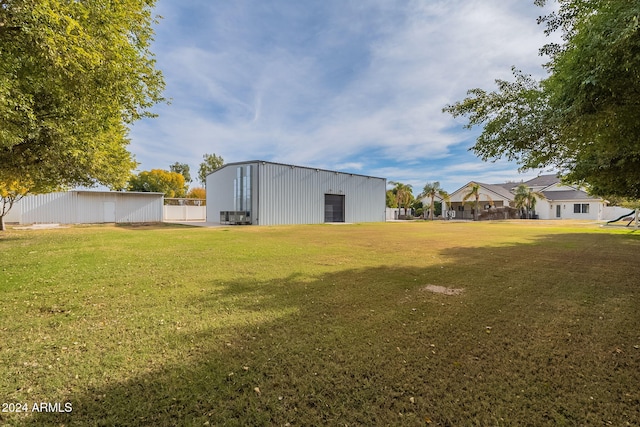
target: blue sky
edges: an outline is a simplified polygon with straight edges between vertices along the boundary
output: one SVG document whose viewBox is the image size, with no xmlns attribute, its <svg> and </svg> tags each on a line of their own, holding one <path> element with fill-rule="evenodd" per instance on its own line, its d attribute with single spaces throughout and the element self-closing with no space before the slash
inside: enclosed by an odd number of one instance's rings
<svg viewBox="0 0 640 427">
<path fill-rule="evenodd" d="M 439 181 L 450 193 L 471 180 L 493 183 L 536 176 L 541 170 L 519 175 L 517 165 L 504 161 L 484 163 L 469 150 L 480 130 L 463 130 L 461 121 L 441 112 L 444 105 L 463 99 L 467 90 L 476 87 L 493 90 L 495 78 L 510 79 L 512 65 L 537 77 L 542 77 L 545 58 L 538 55 L 538 49 L 548 41 L 535 19 L 547 11 L 533 5 L 533 0 L 357 0 L 233 0 L 158 0 L 155 12 L 163 18 L 158 22 L 153 50 L 167 84 L 165 95 L 172 103 L 154 108 L 159 117 L 138 122 L 132 126 L 130 149 L 140 164 L 138 170 L 166 169 L 176 161 L 189 164 L 194 178 L 204 153 L 216 153 L 229 162 L 259 159 L 371 175 L 412 184 L 417 195 L 426 182 Z"/>
</svg>

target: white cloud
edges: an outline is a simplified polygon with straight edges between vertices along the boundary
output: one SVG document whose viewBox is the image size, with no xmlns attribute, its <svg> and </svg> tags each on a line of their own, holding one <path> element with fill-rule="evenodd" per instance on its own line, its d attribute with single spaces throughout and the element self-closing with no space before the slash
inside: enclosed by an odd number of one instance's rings
<svg viewBox="0 0 640 427">
<path fill-rule="evenodd" d="M 160 13 L 166 17 L 158 27 L 157 57 L 168 83 L 167 96 L 173 99 L 172 105 L 157 108 L 161 117 L 135 125 L 132 134 L 132 147 L 143 169 L 166 167 L 176 161 L 186 161 L 196 168 L 204 153 L 218 153 L 228 161 L 261 159 L 331 168 L 351 167 L 363 173 L 415 182 L 420 187 L 429 180 L 456 183 L 470 174 L 500 177 L 502 173 L 468 155 L 457 159 L 450 150 L 459 143 L 470 143 L 474 133 L 460 130 L 459 124 L 441 112 L 442 107 L 463 97 L 467 89 L 480 86 L 491 90 L 494 78 L 509 78 L 511 64 L 541 74 L 537 50 L 546 40 L 534 21 L 540 10 L 520 0 L 452 0 L 400 2 L 380 0 L 374 3 L 308 3 L 322 20 L 313 21 L 304 3 L 251 8 L 246 2 L 216 2 L 200 6 L 201 17 L 193 17 L 194 27 L 187 27 L 178 21 L 188 4 L 160 0 Z M 504 165 L 504 175 L 518 169 L 511 164 Z"/>
</svg>

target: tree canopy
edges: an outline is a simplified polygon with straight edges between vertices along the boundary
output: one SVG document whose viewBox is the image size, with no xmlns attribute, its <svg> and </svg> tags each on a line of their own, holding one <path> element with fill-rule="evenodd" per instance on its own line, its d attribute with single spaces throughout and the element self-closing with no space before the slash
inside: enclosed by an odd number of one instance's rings
<svg viewBox="0 0 640 427">
<path fill-rule="evenodd" d="M 517 209 L 521 210 L 525 210 L 527 218 L 530 218 L 533 211 L 535 211 L 535 207 L 538 199 L 544 199 L 546 198 L 544 194 L 538 191 L 533 190 L 524 184 L 518 185 L 514 194 L 514 204 Z"/>
<path fill-rule="evenodd" d="M 440 186 L 440 182 L 436 181 L 426 183 L 424 187 L 422 192 L 420 193 L 419 198 L 423 198 L 426 197 L 430 198 L 429 211 L 429 217 L 432 221 L 434 219 L 435 197 L 438 196 L 443 200 L 449 202 L 449 194 Z"/>
<path fill-rule="evenodd" d="M 183 175 L 178 173 L 159 169 L 154 169 L 150 171 L 143 171 L 136 175 L 132 176 L 129 182 L 128 190 L 132 191 L 149 192 L 160 192 L 165 194 L 165 197 L 172 198 L 178 198 L 185 197 L 186 193 L 186 188 Z"/>
<path fill-rule="evenodd" d="M 198 179 L 203 185 L 206 184 L 206 179 L 207 175 L 224 165 L 224 161 L 222 157 L 215 154 L 203 154 L 203 162 L 199 165 Z"/>
<path fill-rule="evenodd" d="M 587 185 L 592 193 L 605 197 L 618 196 L 640 199 L 640 3 L 626 0 L 559 0 L 559 11 L 538 19 L 546 25 L 546 32 L 562 31 L 563 43 L 545 45 L 540 52 L 551 56 L 546 66 L 549 76 L 538 81 L 515 69 L 513 82 L 497 80 L 498 91 L 488 92 L 478 88 L 469 90 L 467 98 L 443 108 L 454 116 L 465 116 L 468 120 L 467 127 L 482 125 L 483 129 L 472 150 L 484 160 L 508 159 L 518 161 L 523 169 L 552 166 L 558 168 L 570 182 Z M 537 4 L 544 4 L 545 0 L 537 0 Z"/>
<path fill-rule="evenodd" d="M 206 199 L 206 191 L 204 188 L 200 187 L 194 187 L 196 188 L 192 188 L 186 193 L 186 198 L 201 199 Z"/>
<path fill-rule="evenodd" d="M 190 168 L 188 164 L 184 163 L 175 162 L 174 164 L 170 165 L 170 171 L 173 172 L 179 173 L 184 176 L 185 183 L 191 183 L 192 181 L 190 173 Z"/>
<path fill-rule="evenodd" d="M 397 207 L 406 209 L 409 208 L 414 199 L 411 185 L 406 184 L 399 182 L 391 181 L 388 183 L 394 186 L 391 190 L 394 196 Z"/>
<path fill-rule="evenodd" d="M 102 184 L 119 190 L 124 187 L 136 163 L 128 149 L 128 126 L 137 119 L 152 115 L 149 108 L 162 100 L 163 80 L 149 49 L 153 34 L 152 9 L 156 0 L 123 0 L 116 2 L 97 0 L 73 1 L 0 0 L 0 165 L 0 186 L 5 187 L 18 180 L 29 184 L 28 192 L 47 192 L 63 186 Z"/>
</svg>

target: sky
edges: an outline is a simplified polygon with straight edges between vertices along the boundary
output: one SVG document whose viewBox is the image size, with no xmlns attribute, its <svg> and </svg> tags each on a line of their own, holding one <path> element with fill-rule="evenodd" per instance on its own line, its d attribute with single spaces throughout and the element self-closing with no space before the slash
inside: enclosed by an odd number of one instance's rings
<svg viewBox="0 0 640 427">
<path fill-rule="evenodd" d="M 167 169 L 175 162 L 188 163 L 196 186 L 198 167 L 205 153 L 221 155 L 226 163 L 261 160 L 375 176 L 412 185 L 416 196 L 427 182 L 437 181 L 450 193 L 471 181 L 490 183 L 525 180 L 550 171 L 533 170 L 519 175 L 517 164 L 505 161 L 483 162 L 469 150 L 482 129 L 464 130 L 464 118 L 455 119 L 441 110 L 444 106 L 463 99 L 470 88 L 495 89 L 495 79 L 512 79 L 512 65 L 537 78 L 546 76 L 542 64 L 548 60 L 537 53 L 540 47 L 550 41 L 535 20 L 550 11 L 533 5 L 533 0 L 233 0 L 157 0 L 155 13 L 162 17 L 156 25 L 152 50 L 167 83 L 164 95 L 171 103 L 157 105 L 153 111 L 158 117 L 135 122 L 130 133 L 130 149 L 139 163 L 138 170 Z"/>
</svg>

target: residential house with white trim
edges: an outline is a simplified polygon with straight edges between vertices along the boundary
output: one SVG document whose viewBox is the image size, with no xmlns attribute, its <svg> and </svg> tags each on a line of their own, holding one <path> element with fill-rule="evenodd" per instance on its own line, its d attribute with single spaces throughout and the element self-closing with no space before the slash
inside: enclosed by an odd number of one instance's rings
<svg viewBox="0 0 640 427">
<path fill-rule="evenodd" d="M 507 219 L 513 217 L 509 208 L 513 203 L 514 196 L 510 191 L 499 184 L 488 184 L 472 181 L 450 194 L 450 204 L 449 209 L 455 212 L 452 218 L 459 219 L 473 219 L 475 211 L 475 198 L 473 196 L 465 201 L 462 201 L 469 192 L 472 185 L 479 184 L 479 199 L 480 215 L 484 213 L 492 219 Z"/>
<path fill-rule="evenodd" d="M 562 184 L 560 179 L 555 175 L 542 175 L 525 182 L 512 182 L 501 184 L 486 184 L 472 181 L 451 194 L 451 209 L 456 210 L 455 219 L 474 219 L 475 198 L 468 199 L 464 204 L 462 200 L 469 191 L 472 184 L 480 184 L 480 218 L 494 219 L 519 218 L 519 212 L 515 208 L 515 191 L 518 186 L 524 184 L 531 190 L 542 194 L 546 197 L 536 199 L 534 217 L 541 219 L 575 219 L 598 220 L 610 219 L 605 200 L 591 196 L 579 187 Z"/>
</svg>

